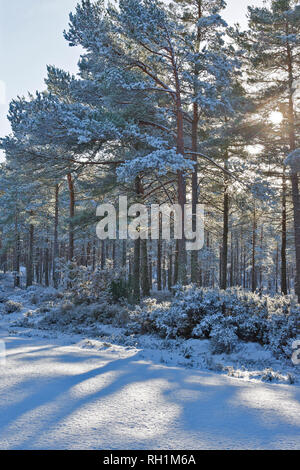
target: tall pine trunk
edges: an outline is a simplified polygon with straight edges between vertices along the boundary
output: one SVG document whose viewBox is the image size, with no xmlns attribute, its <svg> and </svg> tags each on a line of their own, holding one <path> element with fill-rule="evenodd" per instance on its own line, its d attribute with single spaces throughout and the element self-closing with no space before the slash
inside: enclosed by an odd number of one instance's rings
<svg viewBox="0 0 300 470">
<path fill-rule="evenodd" d="M 256 213 L 256 209 L 254 209 L 253 219 L 252 248 L 252 269 L 251 286 L 252 292 L 255 292 L 257 287 L 256 265 L 256 252 L 257 226 Z"/>
<path fill-rule="evenodd" d="M 54 287 L 57 288 L 58 286 L 58 280 L 57 261 L 59 257 L 59 250 L 58 235 L 59 213 L 59 186 L 58 183 L 55 187 L 55 207 L 54 228 L 54 235 L 53 256 L 53 270 L 52 274 L 53 282 Z"/>
<path fill-rule="evenodd" d="M 15 237 L 14 258 L 14 273 L 15 271 L 14 280 L 14 287 L 20 287 L 20 238 L 18 220 L 18 216 L 17 209 L 16 207 L 15 220 Z"/>
<path fill-rule="evenodd" d="M 159 238 L 157 242 L 157 290 L 160 291 L 162 290 L 162 217 L 160 213 L 159 215 Z"/>
<path fill-rule="evenodd" d="M 34 226 L 31 222 L 29 229 L 29 247 L 28 258 L 26 274 L 27 274 L 26 279 L 26 287 L 28 287 L 32 286 L 33 282 L 34 270 L 33 258 L 34 242 Z"/>
<path fill-rule="evenodd" d="M 225 174 L 224 188 L 223 205 L 223 232 L 222 243 L 221 266 L 221 289 L 226 290 L 227 288 L 227 276 L 228 254 L 228 245 L 229 223 L 229 201 L 228 184 L 228 180 Z M 225 167 L 227 167 L 228 154 L 226 154 L 227 157 L 225 163 Z"/>
<path fill-rule="evenodd" d="M 141 290 L 141 239 L 139 236 L 134 242 L 134 248 L 133 283 L 133 299 L 137 304 L 140 300 Z M 137 198 L 139 202 L 139 196 L 143 194 L 143 190 L 140 178 L 138 176 L 135 180 L 135 190 Z"/>
<path fill-rule="evenodd" d="M 291 176 L 292 188 L 292 195 L 294 214 L 294 230 L 295 242 L 296 262 L 295 285 L 295 292 L 300 304 L 300 206 L 299 187 L 298 174 L 293 172 Z M 287 40 L 287 50 L 289 82 L 289 105 L 288 112 L 289 134 L 289 141 L 290 151 L 292 152 L 296 149 L 295 126 L 295 118 L 293 98 L 294 89 L 293 60 L 291 49 L 289 42 Z M 289 32 L 287 28 L 287 34 Z"/>
<path fill-rule="evenodd" d="M 142 292 L 144 297 L 149 297 L 150 295 L 149 271 L 148 266 L 148 251 L 147 240 L 142 239 L 144 240 L 141 240 L 141 264 L 142 284 Z"/>
<path fill-rule="evenodd" d="M 194 164 L 194 168 L 192 176 L 192 209 L 193 217 L 192 221 L 194 233 L 196 230 L 197 219 L 196 218 L 198 199 L 198 169 L 197 156 L 195 155 L 193 156 Z M 196 154 L 198 151 L 198 136 L 199 114 L 199 106 L 197 102 L 193 102 L 193 107 L 192 136 L 192 152 Z M 199 283 L 199 254 L 198 250 L 193 250 L 191 253 L 191 283 Z M 199 75 L 199 66 L 195 64 L 194 75 L 195 80 L 194 87 L 194 97 L 196 98 L 198 91 L 198 85 L 197 83 Z M 195 53 L 198 54 L 200 50 L 201 40 L 201 29 L 198 25 L 197 30 L 197 35 L 195 45 Z M 197 20 L 200 20 L 202 17 L 202 0 L 198 0 L 198 9 Z"/>
<path fill-rule="evenodd" d="M 69 248 L 68 255 L 69 261 L 72 261 L 74 257 L 74 219 L 73 221 L 75 214 L 75 195 L 74 184 L 73 179 L 71 174 L 69 173 L 67 176 L 69 192 L 69 216 L 70 220 L 69 225 Z"/>
<path fill-rule="evenodd" d="M 286 253 L 287 245 L 287 216 L 286 193 L 287 188 L 286 185 L 286 177 L 284 172 L 282 180 L 282 228 L 281 259 L 281 291 L 283 295 L 287 295 L 287 257 Z"/>
</svg>

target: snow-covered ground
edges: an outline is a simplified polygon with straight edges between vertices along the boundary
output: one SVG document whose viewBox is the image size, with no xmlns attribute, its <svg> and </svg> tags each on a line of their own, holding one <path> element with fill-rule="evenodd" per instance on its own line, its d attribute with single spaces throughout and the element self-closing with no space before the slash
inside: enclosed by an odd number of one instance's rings
<svg viewBox="0 0 300 470">
<path fill-rule="evenodd" d="M 212 362 L 223 365 L 230 360 L 226 357 L 209 357 L 206 369 L 204 358 L 209 355 L 207 341 L 194 341 L 166 345 L 162 340 L 146 337 L 136 340 L 129 338 L 127 345 L 113 340 L 113 336 L 85 338 L 81 335 L 60 332 L 56 330 L 48 331 L 15 327 L 14 322 L 25 314 L 21 312 L 0 317 L 0 339 L 6 344 L 6 364 L 0 365 L 0 449 L 223 449 L 300 449 L 300 386 L 285 383 L 273 384 L 263 383 L 260 378 L 243 368 L 229 370 L 229 376 L 225 375 L 225 369 L 207 366 Z M 247 345 L 247 349 L 236 354 L 235 363 L 242 362 L 245 355 L 253 355 L 253 360 L 266 364 L 268 359 L 266 351 L 257 349 L 254 345 Z M 11 296 L 16 300 L 21 300 L 23 291 L 16 291 Z M 113 328 L 104 326 L 108 333 L 112 333 Z M 195 362 L 196 352 L 199 360 Z"/>
<path fill-rule="evenodd" d="M 275 385 L 247 382 L 215 373 L 168 366 L 142 358 L 138 350 L 117 346 L 103 347 L 102 351 L 82 348 L 82 344 L 70 344 L 73 339 L 44 339 L 37 337 L 8 336 L 2 331 L 1 338 L 5 341 L 7 349 L 7 365 L 1 369 L 0 394 L 0 449 L 224 449 L 300 449 L 300 387 L 286 385 Z"/>
</svg>

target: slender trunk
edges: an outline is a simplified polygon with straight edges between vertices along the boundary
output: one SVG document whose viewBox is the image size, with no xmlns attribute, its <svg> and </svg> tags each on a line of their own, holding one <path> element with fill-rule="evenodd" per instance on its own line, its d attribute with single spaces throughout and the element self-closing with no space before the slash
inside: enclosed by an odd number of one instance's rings
<svg viewBox="0 0 300 470">
<path fill-rule="evenodd" d="M 246 289 L 247 275 L 246 266 L 247 268 L 246 255 L 246 247 L 244 244 L 243 249 L 243 288 Z"/>
<path fill-rule="evenodd" d="M 91 265 L 91 243 L 89 242 L 87 243 L 86 252 L 86 267 L 90 267 Z"/>
<path fill-rule="evenodd" d="M 128 241 L 124 240 L 122 242 L 122 267 L 124 267 L 125 269 L 127 262 L 127 242 Z"/>
<path fill-rule="evenodd" d="M 166 290 L 167 284 L 167 272 L 166 257 L 164 252 L 163 259 L 163 290 Z"/>
<path fill-rule="evenodd" d="M 291 177 L 292 187 L 292 194 L 294 213 L 294 228 L 296 260 L 295 287 L 295 292 L 300 304 L 300 206 L 299 187 L 298 174 L 293 172 Z M 293 96 L 294 91 L 293 88 L 294 84 L 293 67 L 293 61 L 291 48 L 289 43 L 287 40 L 288 73 L 289 77 L 289 105 L 288 112 L 289 134 L 289 140 L 290 152 L 294 151 L 296 147 L 295 128 L 295 118 Z M 287 28 L 287 33 L 289 32 Z"/>
<path fill-rule="evenodd" d="M 224 187 L 223 208 L 223 234 L 222 245 L 221 268 L 221 289 L 226 290 L 227 288 L 227 276 L 228 254 L 228 245 L 229 223 L 229 202 L 228 183 L 226 175 L 225 177 Z M 226 167 L 228 159 L 227 157 L 225 164 Z M 228 153 L 227 156 L 228 157 Z"/>
<path fill-rule="evenodd" d="M 17 210 L 16 208 L 15 219 L 15 246 L 14 251 L 15 249 L 14 256 L 14 270 L 15 274 L 14 279 L 14 286 L 16 287 L 20 287 L 20 237 L 18 223 L 18 217 Z"/>
<path fill-rule="evenodd" d="M 102 240 L 101 247 L 101 270 L 104 270 L 106 265 L 106 255 L 105 242 L 106 241 Z"/>
<path fill-rule="evenodd" d="M 239 285 L 240 279 L 240 262 L 239 264 L 240 256 L 240 242 L 238 234 L 236 237 L 236 246 L 235 265 L 235 269 L 234 284 L 235 286 Z"/>
<path fill-rule="evenodd" d="M 40 257 L 39 252 L 40 254 L 39 248 L 36 248 L 36 252 L 35 257 L 36 255 L 35 269 L 35 273 L 36 281 L 39 285 L 40 284 L 39 273 L 39 261 Z"/>
<path fill-rule="evenodd" d="M 252 275 L 251 284 L 252 292 L 255 292 L 257 287 L 256 282 L 256 238 L 257 224 L 256 215 L 256 211 L 254 208 L 253 221 L 253 225 L 252 244 Z"/>
<path fill-rule="evenodd" d="M 29 250 L 28 257 L 27 270 L 26 283 L 26 287 L 28 287 L 32 286 L 33 282 L 34 269 L 33 266 L 33 259 L 34 239 L 34 226 L 31 222 L 29 229 Z"/>
<path fill-rule="evenodd" d="M 132 256 L 129 255 L 128 265 L 129 263 L 128 272 L 128 282 L 131 290 L 133 290 L 133 279 L 132 281 L 133 273 L 132 260 Z"/>
<path fill-rule="evenodd" d="M 259 283 L 260 289 L 262 292 L 263 288 L 263 246 L 264 232 L 264 228 L 262 224 L 261 228 L 260 245 L 260 258 L 259 277 Z"/>
<path fill-rule="evenodd" d="M 150 238 L 150 244 L 148 252 L 148 258 L 149 276 L 149 285 L 150 291 L 152 290 L 153 286 L 153 269 L 152 252 L 152 241 Z"/>
<path fill-rule="evenodd" d="M 160 213 L 159 218 L 159 238 L 157 242 L 157 287 L 158 291 L 162 291 L 162 237 L 162 217 Z"/>
<path fill-rule="evenodd" d="M 46 239 L 46 245 L 44 257 L 44 268 L 45 282 L 45 286 L 48 287 L 49 285 L 49 250 L 48 239 Z"/>
<path fill-rule="evenodd" d="M 139 238 L 135 240 L 134 241 L 134 250 L 133 281 L 133 295 L 134 299 L 133 300 L 138 303 L 140 300 L 140 265 L 141 243 L 141 239 Z"/>
<path fill-rule="evenodd" d="M 57 262 L 59 255 L 58 231 L 59 217 L 59 185 L 57 184 L 55 188 L 55 208 L 54 229 L 54 236 L 53 257 L 53 275 L 52 273 L 54 287 L 57 288 L 58 286 L 58 277 L 57 266 Z"/>
<path fill-rule="evenodd" d="M 184 232 L 184 220 L 186 197 L 186 188 L 184 176 L 181 172 L 178 172 L 178 201 L 181 208 L 182 218 L 182 236 L 180 240 L 178 240 L 178 263 L 176 267 L 178 271 L 177 277 L 179 282 L 183 284 L 187 284 L 187 273 L 186 266 L 187 262 L 186 255 L 186 246 Z"/>
<path fill-rule="evenodd" d="M 92 256 L 92 269 L 94 273 L 96 266 L 96 256 L 97 252 L 96 247 L 96 243 L 94 239 L 93 243 Z"/>
<path fill-rule="evenodd" d="M 141 256 L 142 286 L 142 292 L 144 297 L 149 297 L 150 295 L 149 271 L 148 266 L 148 253 L 147 240 L 141 240 Z"/>
<path fill-rule="evenodd" d="M 196 232 L 197 226 L 197 219 L 196 219 L 198 199 L 198 171 L 197 156 L 193 156 L 194 164 L 194 168 L 192 176 L 192 220 L 193 232 Z M 199 114 L 198 107 L 197 103 L 194 103 L 193 108 L 192 138 L 192 152 L 197 153 L 198 151 L 198 130 Z M 198 266 L 199 254 L 198 250 L 192 250 L 191 255 L 191 283 L 198 283 Z"/>
<path fill-rule="evenodd" d="M 285 173 L 284 172 L 282 182 L 282 232 L 281 255 L 281 291 L 283 295 L 287 295 L 287 257 L 286 253 L 287 247 L 287 215 L 286 194 L 287 190 L 286 179 Z"/>
<path fill-rule="evenodd" d="M 178 252 L 177 277 L 179 282 L 185 284 L 187 283 L 186 256 L 186 248 L 184 232 L 184 221 L 186 198 L 186 183 L 183 171 L 177 171 L 178 191 L 178 203 L 181 207 L 182 219 L 182 236 L 180 240 L 178 240 Z M 172 63 L 176 88 L 176 106 L 177 128 L 177 153 L 183 156 L 185 155 L 184 136 L 184 122 L 182 105 L 181 94 L 181 87 L 175 57 L 172 55 Z"/>
<path fill-rule="evenodd" d="M 69 205 L 69 215 L 70 219 L 69 226 L 69 254 L 68 252 L 69 261 L 72 261 L 74 257 L 74 219 L 73 221 L 75 214 L 75 197 L 74 184 L 73 179 L 71 174 L 69 173 L 67 176 L 68 181 L 69 195 L 70 202 Z"/>
<path fill-rule="evenodd" d="M 134 255 L 133 278 L 133 300 L 138 303 L 140 300 L 141 278 L 140 266 L 141 264 L 141 239 L 139 236 L 134 242 Z M 135 181 L 135 189 L 138 201 L 139 200 L 139 196 L 143 194 L 143 190 L 140 178 L 138 176 Z"/>
<path fill-rule="evenodd" d="M 295 285 L 295 292 L 300 304 L 300 208 L 299 193 L 299 189 L 298 174 L 293 174 L 291 180 L 292 178 L 292 191 L 294 210 L 294 224 L 295 238 L 296 260 Z"/>
<path fill-rule="evenodd" d="M 233 234 L 231 231 L 231 236 L 230 253 L 230 287 L 233 287 L 234 281 L 234 247 L 233 240 L 234 242 Z"/>
<path fill-rule="evenodd" d="M 174 265 L 174 274 L 173 285 L 176 285 L 178 282 L 178 273 L 179 255 L 179 242 L 177 239 L 176 242 L 175 256 Z"/>
<path fill-rule="evenodd" d="M 279 262 L 279 249 L 278 242 L 276 248 L 275 266 L 275 289 L 276 295 L 278 292 L 278 280 Z"/>
<path fill-rule="evenodd" d="M 169 254 L 169 258 L 168 275 L 168 289 L 170 292 L 172 287 L 173 281 L 173 260 L 172 247 L 170 247 Z"/>
<path fill-rule="evenodd" d="M 192 198 L 193 228 L 194 233 L 196 230 L 196 215 L 198 200 L 198 168 L 197 157 L 196 154 L 193 158 L 194 162 L 194 170 L 192 176 Z M 198 151 L 198 136 L 199 114 L 199 106 L 197 102 L 193 102 L 193 107 L 192 137 L 192 152 L 197 153 Z M 191 283 L 199 283 L 199 253 L 196 249 L 191 252 Z M 198 96 L 198 88 L 199 66 L 196 64 L 194 72 L 195 79 L 194 88 L 194 97 Z M 197 28 L 197 34 L 195 46 L 195 53 L 198 54 L 200 50 L 201 40 L 201 29 L 199 25 Z M 203 17 L 202 10 L 202 0 L 198 0 L 198 5 L 197 20 L 199 20 Z"/>
</svg>

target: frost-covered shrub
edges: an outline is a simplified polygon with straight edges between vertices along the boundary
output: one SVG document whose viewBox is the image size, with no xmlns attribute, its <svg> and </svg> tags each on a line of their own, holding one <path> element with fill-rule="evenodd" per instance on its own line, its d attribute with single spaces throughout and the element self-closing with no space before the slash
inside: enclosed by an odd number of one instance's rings
<svg viewBox="0 0 300 470">
<path fill-rule="evenodd" d="M 86 306 L 84 310 L 85 310 L 87 318 L 89 318 L 92 322 L 92 323 L 96 322 L 103 323 L 112 323 L 117 322 L 117 318 L 122 316 L 122 313 L 126 310 L 122 306 L 104 301 L 98 303 Z"/>
<path fill-rule="evenodd" d="M 52 287 L 44 288 L 40 286 L 32 286 L 27 289 L 27 297 L 30 302 L 34 305 L 39 305 L 40 303 L 49 302 L 55 302 L 63 297 L 62 293 L 56 289 Z"/>
<path fill-rule="evenodd" d="M 287 357 L 291 357 L 293 353 L 292 344 L 296 337 L 300 335 L 299 326 L 299 312 L 293 311 L 288 315 L 273 315 L 268 323 L 267 336 L 267 341 L 274 355 L 278 357 L 282 354 Z"/>
<path fill-rule="evenodd" d="M 127 285 L 124 280 L 125 278 L 125 273 L 123 269 L 112 269 L 111 263 L 108 260 L 107 265 L 103 270 L 99 265 L 94 271 L 91 267 L 76 266 L 78 265 L 70 262 L 61 266 L 61 286 L 67 296 L 69 296 L 70 300 L 77 305 L 89 303 L 94 303 L 100 300 L 103 301 L 117 301 L 122 297 L 127 295 Z"/>
<path fill-rule="evenodd" d="M 210 334 L 211 342 L 211 349 L 214 354 L 220 354 L 224 353 L 229 354 L 236 350 L 238 343 L 238 338 L 235 332 L 237 329 L 231 326 L 224 327 L 222 324 L 214 326 Z"/>
<path fill-rule="evenodd" d="M 63 296 L 63 294 L 58 290 L 52 287 L 47 287 L 49 288 L 44 289 L 40 297 L 43 302 L 48 302 L 55 301 L 62 298 Z"/>
<path fill-rule="evenodd" d="M 221 312 L 205 316 L 197 326 L 193 329 L 192 333 L 192 337 L 199 338 L 199 339 L 210 338 L 212 330 L 213 330 L 216 325 L 218 325 L 223 324 L 223 320 L 224 318 Z"/>
<path fill-rule="evenodd" d="M 154 332 L 165 338 L 204 338 L 211 339 L 214 351 L 229 352 L 235 348 L 238 340 L 249 342 L 256 342 L 262 345 L 268 345 L 276 355 L 284 355 L 290 358 L 292 354 L 291 343 L 300 334 L 297 328 L 297 322 L 300 317 L 300 307 L 294 304 L 291 298 L 280 296 L 271 297 L 245 291 L 240 288 L 232 288 L 225 291 L 214 289 L 195 288 L 195 286 L 188 286 L 183 288 L 178 286 L 172 303 L 157 304 L 153 301 L 149 302 L 137 318 L 141 325 L 142 332 Z"/>
<path fill-rule="evenodd" d="M 8 314 L 10 314 L 21 311 L 22 307 L 23 307 L 21 303 L 16 302 L 12 300 L 10 300 L 5 303 L 5 312 Z"/>
<path fill-rule="evenodd" d="M 116 326 L 125 326 L 129 319 L 129 314 L 125 307 L 118 304 L 112 304 L 104 300 L 104 301 L 93 304 L 86 304 L 74 305 L 72 302 L 68 301 L 63 302 L 58 308 L 54 308 L 47 312 L 39 322 L 39 326 L 46 327 L 54 325 L 63 327 L 80 325 L 89 326 L 93 326 L 97 323 L 112 324 Z"/>
</svg>

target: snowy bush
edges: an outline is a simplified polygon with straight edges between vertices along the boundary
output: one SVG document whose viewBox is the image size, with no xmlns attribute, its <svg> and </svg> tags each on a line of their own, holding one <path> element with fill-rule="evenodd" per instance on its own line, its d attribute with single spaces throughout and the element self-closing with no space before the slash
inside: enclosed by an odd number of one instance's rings
<svg viewBox="0 0 300 470">
<path fill-rule="evenodd" d="M 103 301 L 117 301 L 121 298 L 127 296 L 127 285 L 124 280 L 125 274 L 123 269 L 112 269 L 111 263 L 108 260 L 106 268 L 102 269 L 98 266 L 95 270 L 89 267 L 78 266 L 74 263 L 70 262 L 61 266 L 61 286 L 71 301 L 77 305 L 89 303 L 94 303 L 100 300 Z"/>
<path fill-rule="evenodd" d="M 233 327 L 224 327 L 222 324 L 214 326 L 212 330 L 210 335 L 211 341 L 211 349 L 214 354 L 220 354 L 224 353 L 229 354 L 237 349 L 238 342 L 238 338 L 235 332 L 237 330 Z"/>
<path fill-rule="evenodd" d="M 27 289 L 27 296 L 29 301 L 34 305 L 39 305 L 40 303 L 47 302 L 54 302 L 63 297 L 62 293 L 56 289 L 52 287 L 44 288 L 40 286 L 32 286 Z"/>
<path fill-rule="evenodd" d="M 173 338 L 180 337 L 187 338 L 211 339 L 211 345 L 214 352 L 223 353 L 231 352 L 236 348 L 238 340 L 246 342 L 255 342 L 269 347 L 276 356 L 283 355 L 290 358 L 292 354 L 291 344 L 297 336 L 297 324 L 300 314 L 300 307 L 293 303 L 292 299 L 288 297 L 277 296 L 273 297 L 245 291 L 240 288 L 232 288 L 225 291 L 214 289 L 195 288 L 194 286 L 177 287 L 172 303 L 158 304 L 152 301 L 147 304 L 138 318 L 142 332 L 154 332 L 165 338 Z"/>
<path fill-rule="evenodd" d="M 22 304 L 11 300 L 10 300 L 5 303 L 5 312 L 8 314 L 10 314 L 21 311 L 22 307 L 23 307 Z"/>
<path fill-rule="evenodd" d="M 116 326 L 125 326 L 129 319 L 129 315 L 125 307 L 107 302 L 108 301 L 102 300 L 104 301 L 92 304 L 86 304 L 74 305 L 72 302 L 68 301 L 63 302 L 59 307 L 54 308 L 47 312 L 39 322 L 39 326 L 44 327 L 48 327 L 54 325 L 58 327 L 74 326 L 78 326 L 82 325 L 87 326 L 93 326 L 97 323 L 112 324 Z"/>
<path fill-rule="evenodd" d="M 293 342 L 299 334 L 299 312 L 293 312 L 289 315 L 274 315 L 268 324 L 268 333 L 267 337 L 269 345 L 273 353 L 277 357 L 283 355 L 287 357 L 291 357 L 293 352 L 292 347 Z"/>
</svg>

